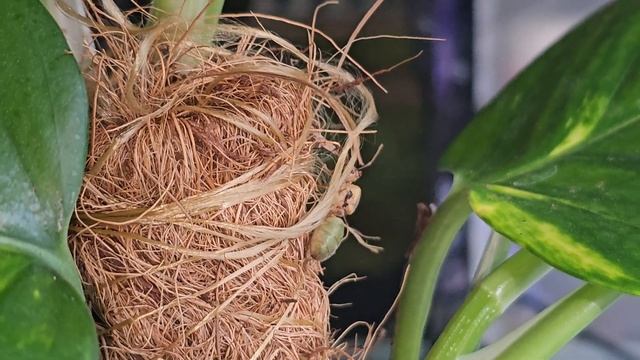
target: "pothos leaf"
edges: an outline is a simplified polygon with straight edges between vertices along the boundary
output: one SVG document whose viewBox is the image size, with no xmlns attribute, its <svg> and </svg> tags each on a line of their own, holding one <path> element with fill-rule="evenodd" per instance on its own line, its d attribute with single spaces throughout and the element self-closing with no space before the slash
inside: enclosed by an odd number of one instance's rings
<svg viewBox="0 0 640 360">
<path fill-rule="evenodd" d="M 46 360 L 54 359 L 85 360 L 98 359 L 95 329 L 82 298 L 66 281 L 36 260 L 22 254 L 9 251 L 0 251 L 0 347 L 2 358 L 13 359 Z"/>
<path fill-rule="evenodd" d="M 640 160 L 640 1 L 617 1 L 603 9 L 571 32 L 547 51 L 505 88 L 477 117 L 455 142 L 444 157 L 443 166 L 453 171 L 460 185 L 470 188 L 470 203 L 475 212 L 496 230 L 527 248 L 554 266 L 583 279 L 634 294 L 640 294 Z"/>
<path fill-rule="evenodd" d="M 12 359 L 97 359 L 98 355 L 95 328 L 83 297 L 79 276 L 67 247 L 66 238 L 68 225 L 81 184 L 87 144 L 88 109 L 83 80 L 60 31 L 38 0 L 5 1 L 0 16 L 0 122 L 0 353 Z"/>
</svg>

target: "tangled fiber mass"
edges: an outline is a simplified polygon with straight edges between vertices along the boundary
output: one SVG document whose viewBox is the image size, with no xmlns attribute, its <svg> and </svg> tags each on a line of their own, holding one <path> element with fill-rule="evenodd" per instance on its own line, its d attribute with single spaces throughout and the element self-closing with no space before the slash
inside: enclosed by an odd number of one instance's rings
<svg viewBox="0 0 640 360">
<path fill-rule="evenodd" d="M 308 26 L 309 49 L 302 51 L 275 34 L 228 19 L 219 25 L 210 46 L 200 46 L 178 36 L 168 36 L 177 26 L 169 21 L 143 28 L 132 25 L 124 15 L 107 6 L 97 7 L 89 1 L 89 20 L 102 49 L 93 54 L 86 74 L 93 98 L 90 146 L 85 177 L 69 243 L 80 270 L 91 307 L 99 323 L 102 352 L 104 359 L 313 359 L 358 357 L 334 337 L 329 326 L 330 307 L 327 290 L 320 279 L 321 264 L 309 255 L 311 233 L 329 217 L 340 214 L 345 190 L 357 177 L 363 162 L 359 152 L 362 137 L 377 117 L 370 92 L 341 65 L 355 66 L 343 52 L 323 60 L 313 38 L 324 34 Z M 346 226 L 366 246 L 363 236 Z"/>
</svg>

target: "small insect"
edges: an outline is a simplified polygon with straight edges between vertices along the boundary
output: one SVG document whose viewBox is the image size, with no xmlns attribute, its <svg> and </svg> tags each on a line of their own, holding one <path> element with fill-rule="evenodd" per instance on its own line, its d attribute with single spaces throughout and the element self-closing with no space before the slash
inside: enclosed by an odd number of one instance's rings
<svg viewBox="0 0 640 360">
<path fill-rule="evenodd" d="M 410 259 L 413 251 L 418 243 L 422 234 L 429 224 L 431 220 L 437 209 L 436 205 L 432 203 L 427 204 L 422 202 L 417 204 L 417 212 L 415 228 L 414 233 L 414 238 L 411 242 L 405 254 L 405 258 Z"/>
<path fill-rule="evenodd" d="M 313 258 L 321 262 L 326 260 L 333 256 L 341 244 L 345 239 L 345 224 L 341 218 L 354 213 L 359 203 L 361 196 L 361 188 L 353 183 L 361 176 L 359 170 L 355 170 L 346 178 L 346 183 L 339 193 L 337 202 L 331 211 L 329 216 L 313 231 L 310 242 L 310 253 Z"/>
<path fill-rule="evenodd" d="M 310 253 L 313 258 L 321 262 L 326 260 L 333 256 L 338 248 L 345 238 L 345 226 L 342 220 L 336 216 L 330 216 L 323 221 L 312 233 L 310 244 Z"/>
<path fill-rule="evenodd" d="M 334 209 L 333 212 L 339 216 L 343 216 L 350 215 L 354 213 L 359 203 L 361 196 L 361 188 L 354 184 L 348 184 L 339 194 L 340 201 Z"/>
</svg>

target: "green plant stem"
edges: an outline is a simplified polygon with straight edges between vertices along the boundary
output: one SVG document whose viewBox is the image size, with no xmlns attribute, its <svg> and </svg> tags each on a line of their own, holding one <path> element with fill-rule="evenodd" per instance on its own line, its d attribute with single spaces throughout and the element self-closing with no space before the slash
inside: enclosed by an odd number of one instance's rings
<svg viewBox="0 0 640 360">
<path fill-rule="evenodd" d="M 392 358 L 397 360 L 406 359 L 414 360 L 419 357 L 423 334 L 429 312 L 436 283 L 441 266 L 456 234 L 466 220 L 471 210 L 468 201 L 468 190 L 452 191 L 437 211 L 428 227 L 424 231 L 410 261 L 405 287 L 400 299 L 392 353 Z"/>
<path fill-rule="evenodd" d="M 518 360 L 527 358 L 546 359 L 550 358 L 601 314 L 622 295 L 619 292 L 599 285 L 587 284 L 554 305 L 552 309 L 533 321 L 520 336 L 507 347 L 496 359 L 501 360 Z"/>
<path fill-rule="evenodd" d="M 218 21 L 224 4 L 224 0 L 155 0 L 153 3 L 153 13 L 159 20 L 172 17 L 181 21 L 182 28 L 180 33 L 176 33 L 175 36 L 180 37 L 186 32 L 186 38 L 191 41 L 197 44 L 206 45 L 210 44 L 217 27 Z"/>
<path fill-rule="evenodd" d="M 472 284 L 476 284 L 486 277 L 508 257 L 508 253 L 511 246 L 511 241 L 495 231 L 492 231 L 490 238 L 484 250 L 481 258 L 472 280 Z"/>
<path fill-rule="evenodd" d="M 523 293 L 534 283 L 550 271 L 551 267 L 534 255 L 523 249 L 507 260 L 477 285 L 461 307 L 451 320 L 427 356 L 427 360 L 444 360 L 455 359 L 459 356 L 474 350 L 478 345 L 487 328 Z"/>
</svg>

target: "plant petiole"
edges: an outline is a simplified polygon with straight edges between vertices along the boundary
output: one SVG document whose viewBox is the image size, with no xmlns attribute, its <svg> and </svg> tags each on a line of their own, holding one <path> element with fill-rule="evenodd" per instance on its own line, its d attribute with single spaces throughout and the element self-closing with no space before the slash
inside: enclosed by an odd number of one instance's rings
<svg viewBox="0 0 640 360">
<path fill-rule="evenodd" d="M 405 288 L 400 298 L 398 313 L 396 319 L 396 327 L 392 352 L 392 358 L 397 360 L 406 359 L 414 360 L 419 358 L 423 334 L 430 308 L 435 287 L 442 264 L 458 231 L 462 227 L 471 211 L 468 201 L 468 191 L 465 189 L 453 190 L 439 208 L 429 225 L 423 233 L 410 259 Z"/>
<path fill-rule="evenodd" d="M 523 293 L 533 284 L 549 272 L 552 268 L 537 257 L 526 250 L 522 249 L 498 267 L 484 279 L 480 281 L 448 324 L 446 328 L 425 359 L 431 360 L 455 359 L 459 356 L 474 350 L 480 342 L 487 328 Z"/>
</svg>

